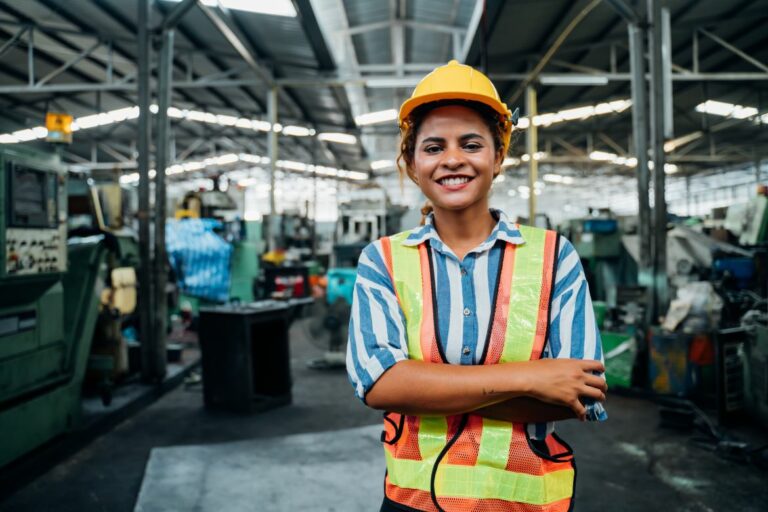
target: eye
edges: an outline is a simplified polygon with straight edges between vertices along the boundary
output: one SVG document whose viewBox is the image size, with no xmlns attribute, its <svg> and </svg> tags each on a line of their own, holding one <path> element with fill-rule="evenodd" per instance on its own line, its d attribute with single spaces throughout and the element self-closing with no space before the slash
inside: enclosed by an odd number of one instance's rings
<svg viewBox="0 0 768 512">
<path fill-rule="evenodd" d="M 442 150 L 442 147 L 438 145 L 431 145 L 424 147 L 424 152 L 428 154 L 435 154 Z"/>
<path fill-rule="evenodd" d="M 469 151 L 477 151 L 483 148 L 482 144 L 475 142 L 469 142 L 464 145 L 464 149 L 468 150 Z"/>
</svg>

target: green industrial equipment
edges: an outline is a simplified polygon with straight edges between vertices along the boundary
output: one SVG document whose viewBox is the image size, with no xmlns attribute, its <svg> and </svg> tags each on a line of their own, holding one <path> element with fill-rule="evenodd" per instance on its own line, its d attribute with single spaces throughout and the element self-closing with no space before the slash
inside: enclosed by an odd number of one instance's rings
<svg viewBox="0 0 768 512">
<path fill-rule="evenodd" d="M 104 263 L 106 251 L 101 235 L 67 240 L 66 172 L 58 157 L 15 148 L 1 150 L 0 210 L 0 363 L 0 467 L 5 465 L 78 424 L 81 408 L 81 388 L 97 313 L 100 288 L 104 281 Z"/>
<path fill-rule="evenodd" d="M 619 277 L 617 271 L 621 249 L 621 234 L 618 227 L 618 220 L 611 218 L 583 218 L 570 220 L 570 238 L 579 256 L 585 263 L 585 269 L 593 298 L 606 301 L 611 305 L 615 305 L 615 299 L 616 288 L 619 283 Z"/>
</svg>

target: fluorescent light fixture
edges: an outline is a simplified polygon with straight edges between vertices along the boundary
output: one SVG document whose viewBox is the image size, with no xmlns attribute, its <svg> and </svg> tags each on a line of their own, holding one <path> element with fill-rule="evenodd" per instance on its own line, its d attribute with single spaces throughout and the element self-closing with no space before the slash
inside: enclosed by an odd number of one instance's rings
<svg viewBox="0 0 768 512">
<path fill-rule="evenodd" d="M 371 170 L 379 170 L 389 168 L 394 168 L 396 163 L 392 160 L 378 160 L 370 163 Z"/>
<path fill-rule="evenodd" d="M 228 9 L 269 15 L 289 17 L 296 17 L 297 13 L 291 0 L 202 0 L 202 4 L 211 7 L 216 7 L 220 3 L 224 8 Z M 174 2 L 178 2 L 182 0 L 169 0 Z"/>
<path fill-rule="evenodd" d="M 312 135 L 313 130 L 305 127 L 290 125 L 283 127 L 282 133 L 286 135 L 296 136 L 300 137 L 304 137 Z"/>
<path fill-rule="evenodd" d="M 609 81 L 607 76 L 595 75 L 572 75 L 564 74 L 562 75 L 542 75 L 539 80 L 542 85 L 563 85 L 586 86 L 590 85 L 597 86 L 607 85 Z"/>
<path fill-rule="evenodd" d="M 603 161 L 607 161 L 611 162 L 615 161 L 618 157 L 618 155 L 611 153 L 600 151 L 592 151 L 589 155 L 590 160 Z"/>
<path fill-rule="evenodd" d="M 308 165 L 301 162 L 280 160 L 275 163 L 279 167 L 291 170 L 306 172 L 308 169 Z"/>
<path fill-rule="evenodd" d="M 572 184 L 574 181 L 572 177 L 568 176 L 564 176 L 556 174 L 546 174 L 542 177 L 545 182 L 561 184 Z"/>
<path fill-rule="evenodd" d="M 13 132 L 11 135 L 19 140 L 23 142 L 28 141 L 34 140 L 45 137 L 47 134 L 47 130 L 44 128 L 37 127 L 39 128 L 27 129 L 21 130 Z"/>
<path fill-rule="evenodd" d="M 597 115 L 603 115 L 620 113 L 631 107 L 631 100 L 627 99 L 621 99 L 608 102 L 565 109 L 557 112 L 543 113 L 535 116 L 533 121 L 536 126 L 543 127 L 547 127 L 554 124 L 573 121 L 581 121 Z M 527 129 L 530 125 L 530 119 L 526 117 L 521 117 L 518 122 L 517 129 Z"/>
<path fill-rule="evenodd" d="M 674 164 L 670 163 L 665 163 L 664 167 L 665 173 L 666 174 L 674 174 L 678 172 L 679 170 L 678 166 Z"/>
<path fill-rule="evenodd" d="M 217 123 L 223 126 L 235 126 L 239 120 L 237 117 L 228 115 L 217 115 L 216 117 Z"/>
<path fill-rule="evenodd" d="M 358 126 L 362 126 L 386 122 L 396 120 L 398 116 L 398 111 L 395 109 L 389 109 L 380 111 L 372 112 L 356 116 L 355 121 Z"/>
<path fill-rule="evenodd" d="M 747 119 L 758 115 L 758 110 L 753 107 L 747 107 L 730 103 L 713 100 L 708 100 L 694 107 L 696 111 L 704 113 L 737 119 Z"/>
<path fill-rule="evenodd" d="M 16 136 L 9 134 L 3 134 L 1 135 L 0 136 L 0 143 L 3 144 L 9 144 L 21 142 L 20 141 Z"/>
<path fill-rule="evenodd" d="M 157 114 L 159 110 L 159 108 L 157 104 L 151 104 L 149 108 L 150 112 L 153 114 Z"/>
<path fill-rule="evenodd" d="M 513 157 L 506 157 L 502 163 L 502 167 L 515 166 L 516 166 L 520 165 L 521 161 L 519 158 Z"/>
<path fill-rule="evenodd" d="M 406 88 L 415 87 L 419 81 L 419 77 L 405 77 L 399 78 L 395 77 L 391 78 L 371 78 L 367 79 L 363 78 L 366 86 L 372 88 Z"/>
<path fill-rule="evenodd" d="M 140 177 L 138 173 L 130 173 L 132 174 L 128 174 L 120 176 L 119 180 L 121 184 L 127 184 L 134 183 L 138 182 Z"/>
<path fill-rule="evenodd" d="M 355 135 L 343 133 L 335 132 L 325 132 L 318 135 L 318 140 L 337 143 L 346 144 L 354 144 L 358 141 Z"/>
<path fill-rule="evenodd" d="M 193 110 L 189 110 L 191 111 L 187 111 L 187 113 L 186 118 L 189 120 L 201 122 L 205 122 L 206 120 L 206 113 L 204 112 Z"/>
<path fill-rule="evenodd" d="M 257 120 L 251 120 L 251 125 L 252 129 L 259 131 L 269 132 L 272 128 L 270 123 L 265 121 Z"/>
</svg>

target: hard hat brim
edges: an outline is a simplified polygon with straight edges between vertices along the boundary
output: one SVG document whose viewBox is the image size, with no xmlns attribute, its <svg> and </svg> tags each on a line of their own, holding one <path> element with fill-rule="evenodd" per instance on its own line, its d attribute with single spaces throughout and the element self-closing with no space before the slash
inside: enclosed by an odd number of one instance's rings
<svg viewBox="0 0 768 512">
<path fill-rule="evenodd" d="M 448 100 L 457 100 L 474 101 L 488 106 L 498 113 L 505 121 L 510 122 L 511 113 L 505 105 L 498 101 L 490 100 L 486 95 L 467 93 L 468 92 L 454 93 L 439 92 L 420 96 L 406 100 L 401 106 L 398 118 L 401 127 L 409 114 L 419 106 L 434 102 Z"/>
</svg>

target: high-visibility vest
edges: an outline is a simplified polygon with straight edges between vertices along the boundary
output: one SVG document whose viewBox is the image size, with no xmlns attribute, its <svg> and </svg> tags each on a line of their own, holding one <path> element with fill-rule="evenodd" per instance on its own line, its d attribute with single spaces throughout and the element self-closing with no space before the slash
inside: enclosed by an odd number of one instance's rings
<svg viewBox="0 0 768 512">
<path fill-rule="evenodd" d="M 474 511 L 515 512 L 565 512 L 571 508 L 575 477 L 572 449 L 555 434 L 549 434 L 543 442 L 534 442 L 528 437 L 526 424 L 487 419 L 472 413 L 453 416 L 419 416 L 385 413 L 383 437 L 387 467 L 385 486 L 386 498 L 406 509 L 434 512 Z M 491 320 L 481 365 L 540 359 L 547 334 L 551 296 L 554 283 L 558 236 L 555 232 L 518 225 L 526 243 L 517 245 L 506 242 L 499 270 Z M 427 242 L 416 246 L 403 245 L 410 231 L 381 239 L 385 261 L 405 318 L 409 358 L 435 363 L 446 363 L 439 337 L 432 260 Z"/>
</svg>

